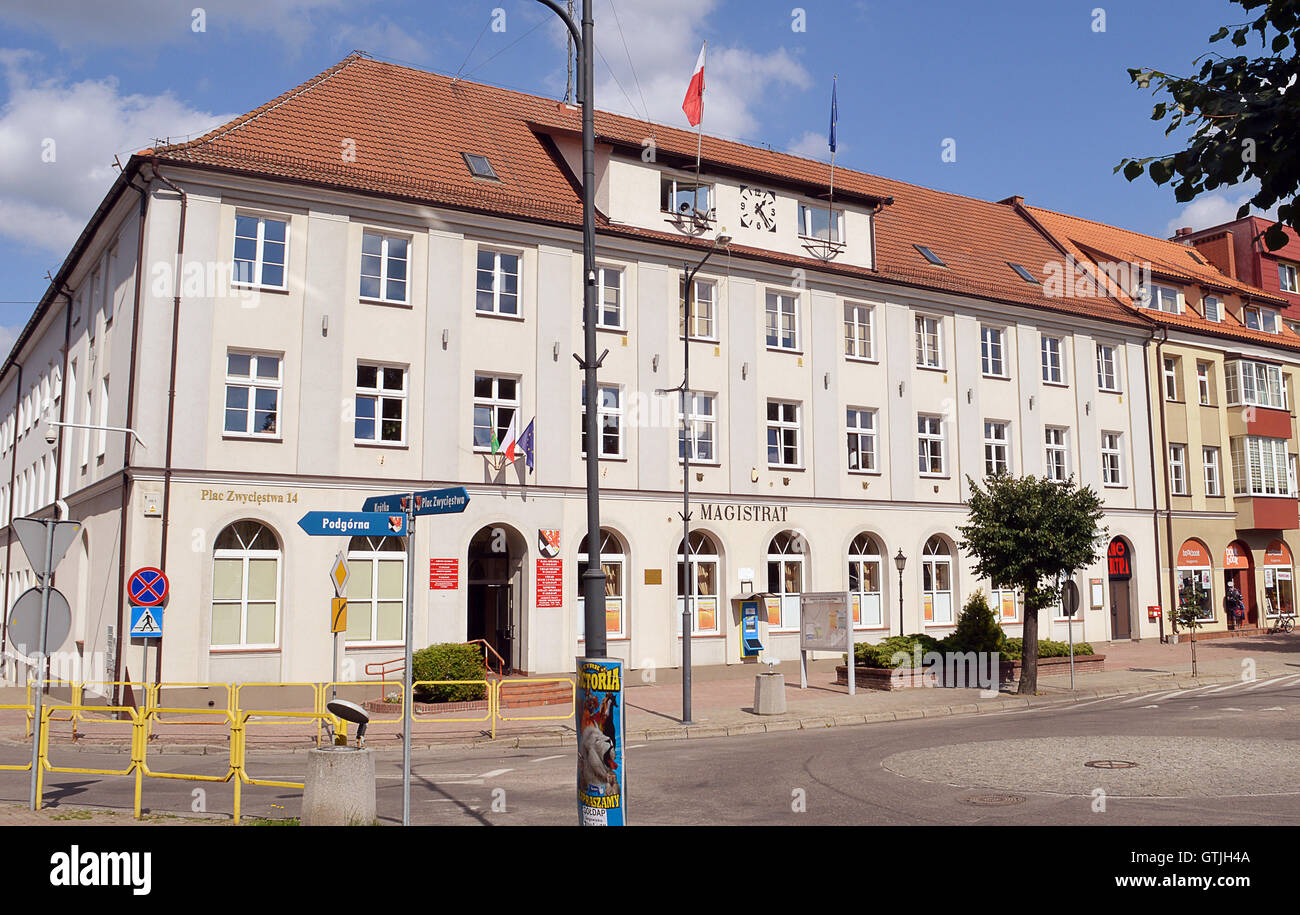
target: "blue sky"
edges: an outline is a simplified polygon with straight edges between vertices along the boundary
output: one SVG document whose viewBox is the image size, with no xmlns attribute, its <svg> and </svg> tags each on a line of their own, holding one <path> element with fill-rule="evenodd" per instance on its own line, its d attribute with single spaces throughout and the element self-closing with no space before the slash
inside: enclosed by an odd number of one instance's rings
<svg viewBox="0 0 1300 915">
<path fill-rule="evenodd" d="M 1206 226 L 1231 218 L 1247 191 L 1233 187 L 1184 207 L 1144 177 L 1132 185 L 1111 171 L 1125 155 L 1150 155 L 1178 148 L 1149 117 L 1154 97 L 1130 85 L 1129 66 L 1188 72 L 1218 26 L 1247 18 L 1228 0 L 992 0 L 876 0 L 788 3 L 748 0 L 595 0 L 597 105 L 684 126 L 680 103 L 702 40 L 709 40 L 705 131 L 825 159 L 831 76 L 839 76 L 839 165 L 989 200 L 1019 193 L 1032 203 L 1161 236 L 1181 225 Z M 57 267 L 115 175 L 112 162 L 164 135 L 179 140 L 257 106 L 360 48 L 376 57 L 557 98 L 565 91 L 564 34 L 558 20 L 534 0 L 463 0 L 457 3 L 354 0 L 227 0 L 195 10 L 203 0 L 118 0 L 110 5 L 61 0 L 17 4 L 3 0 L 0 7 L 0 345 L 5 352 L 45 288 L 44 273 Z M 942 162 L 943 143 L 955 140 L 956 161 Z M 41 154 L 54 139 L 54 162 Z"/>
</svg>

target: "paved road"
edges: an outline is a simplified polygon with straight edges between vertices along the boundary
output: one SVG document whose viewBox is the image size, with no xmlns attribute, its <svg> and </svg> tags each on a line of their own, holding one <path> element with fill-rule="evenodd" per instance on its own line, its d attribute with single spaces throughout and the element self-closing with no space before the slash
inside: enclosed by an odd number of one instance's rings
<svg viewBox="0 0 1300 915">
<path fill-rule="evenodd" d="M 920 824 L 1263 825 L 1300 824 L 1300 779 L 1295 768 L 1300 742 L 1300 674 L 1268 680 L 1088 701 L 1067 706 L 745 737 L 633 743 L 628 747 L 630 820 L 637 824 Z M 575 821 L 573 748 L 539 749 L 445 748 L 414 753 L 413 819 L 420 824 L 569 824 Z M 53 774 L 48 781 L 47 803 L 130 807 L 131 779 Z M 144 805 L 150 811 L 191 814 L 195 787 L 205 787 L 207 813 L 230 814 L 232 787 L 147 779 Z M 298 816 L 301 794 L 290 789 L 247 787 L 242 801 L 246 816 Z M 388 750 L 377 758 L 379 818 L 399 822 L 401 805 L 400 754 Z M 262 777 L 301 779 L 304 754 L 256 753 L 249 770 Z M 221 761 L 212 757 L 158 756 L 150 764 L 203 773 L 217 771 Z M 26 775 L 0 772 L 0 800 L 26 800 Z M 82 766 L 122 766 L 120 754 L 65 754 Z"/>
</svg>

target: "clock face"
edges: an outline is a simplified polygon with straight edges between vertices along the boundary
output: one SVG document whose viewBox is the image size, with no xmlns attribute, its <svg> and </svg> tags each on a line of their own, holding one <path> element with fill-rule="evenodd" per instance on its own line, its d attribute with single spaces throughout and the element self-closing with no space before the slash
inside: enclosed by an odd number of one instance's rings
<svg viewBox="0 0 1300 915">
<path fill-rule="evenodd" d="M 772 232 L 776 232 L 776 198 L 773 192 L 756 187 L 746 186 L 740 190 L 740 223 L 743 228 L 751 228 Z"/>
</svg>

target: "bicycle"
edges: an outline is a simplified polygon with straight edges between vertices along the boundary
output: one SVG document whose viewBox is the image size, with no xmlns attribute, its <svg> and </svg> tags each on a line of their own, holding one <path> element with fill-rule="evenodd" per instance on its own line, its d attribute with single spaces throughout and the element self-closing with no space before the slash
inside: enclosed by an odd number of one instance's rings
<svg viewBox="0 0 1300 915">
<path fill-rule="evenodd" d="M 1288 633 L 1293 631 L 1295 626 L 1295 613 L 1288 613 L 1275 616 L 1272 624 L 1268 630 L 1269 633 Z"/>
</svg>

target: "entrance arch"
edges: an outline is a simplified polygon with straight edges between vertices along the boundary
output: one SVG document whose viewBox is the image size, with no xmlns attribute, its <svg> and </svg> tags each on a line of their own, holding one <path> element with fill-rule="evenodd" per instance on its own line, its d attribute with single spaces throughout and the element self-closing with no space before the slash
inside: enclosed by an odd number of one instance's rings
<svg viewBox="0 0 1300 915">
<path fill-rule="evenodd" d="M 526 670 L 526 593 L 527 541 L 518 531 L 507 524 L 483 526 L 471 539 L 467 553 L 466 640 L 482 639 L 497 653 L 509 670 Z"/>
<path fill-rule="evenodd" d="M 1110 542 L 1107 552 L 1107 562 L 1111 615 L 1111 639 L 1131 639 L 1133 635 L 1132 614 L 1132 604 L 1130 588 L 1134 558 L 1132 545 L 1125 537 L 1117 536 Z"/>
<path fill-rule="evenodd" d="M 1258 622 L 1258 610 L 1254 582 L 1255 577 L 1253 556 L 1250 547 L 1241 540 L 1230 543 L 1225 549 L 1223 565 L 1226 596 L 1229 586 L 1233 587 L 1240 593 L 1246 614 L 1242 626 L 1256 626 Z M 1228 624 L 1231 629 L 1237 626 L 1236 620 L 1229 615 Z"/>
</svg>

